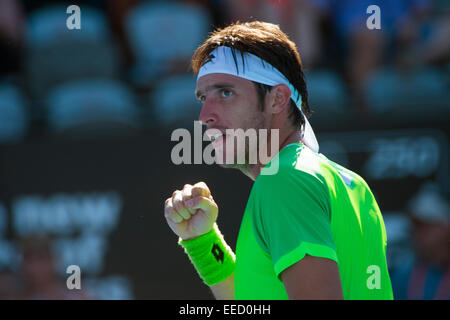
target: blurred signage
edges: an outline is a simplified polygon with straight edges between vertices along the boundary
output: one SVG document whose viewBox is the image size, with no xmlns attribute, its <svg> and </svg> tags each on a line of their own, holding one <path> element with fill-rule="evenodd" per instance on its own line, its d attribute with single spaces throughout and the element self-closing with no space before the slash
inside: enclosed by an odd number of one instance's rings
<svg viewBox="0 0 450 320">
<path fill-rule="evenodd" d="M 330 133 L 319 135 L 320 151 L 330 159 L 358 173 L 366 180 L 378 199 L 387 210 L 402 210 L 406 200 L 426 181 L 435 181 L 448 191 L 449 171 L 449 139 L 443 131 L 436 129 L 413 129 L 411 130 L 399 130 L 365 131 L 338 133 Z"/>
<path fill-rule="evenodd" d="M 108 237 L 110 232 L 116 229 L 122 208 L 123 201 L 119 193 L 115 191 L 107 191 L 105 192 L 75 193 L 59 193 L 49 196 L 35 195 L 20 195 L 12 200 L 11 213 L 7 212 L 6 206 L 0 203 L 0 269 L 5 267 L 14 270 L 19 268 L 21 257 L 16 244 L 4 238 L 9 215 L 11 219 L 12 232 L 20 238 L 40 234 L 51 235 L 54 239 L 52 243 L 52 250 L 57 262 L 56 269 L 60 276 L 65 277 L 67 266 L 76 265 L 80 268 L 86 280 L 88 292 L 94 297 L 112 299 L 127 299 L 132 297 L 130 286 L 127 279 L 119 276 L 98 278 L 104 268 L 104 259 L 105 253 L 108 248 Z"/>
</svg>

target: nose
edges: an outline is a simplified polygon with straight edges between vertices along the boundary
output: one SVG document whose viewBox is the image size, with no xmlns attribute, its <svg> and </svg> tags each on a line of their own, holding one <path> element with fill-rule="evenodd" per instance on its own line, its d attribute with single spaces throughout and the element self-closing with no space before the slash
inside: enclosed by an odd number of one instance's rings
<svg viewBox="0 0 450 320">
<path fill-rule="evenodd" d="M 218 121 L 218 117 L 216 107 L 213 99 L 209 97 L 207 97 L 204 102 L 199 116 L 199 121 L 200 121 L 204 124 L 210 127 Z"/>
</svg>

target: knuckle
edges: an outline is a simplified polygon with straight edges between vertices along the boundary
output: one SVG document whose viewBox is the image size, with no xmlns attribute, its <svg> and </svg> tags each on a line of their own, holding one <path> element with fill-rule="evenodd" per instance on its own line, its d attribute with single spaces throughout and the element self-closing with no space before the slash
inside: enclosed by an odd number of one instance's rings
<svg viewBox="0 0 450 320">
<path fill-rule="evenodd" d="M 192 192 L 196 194 L 197 195 L 209 196 L 210 192 L 209 188 L 208 187 L 205 182 L 201 181 L 203 182 L 198 182 L 198 183 L 194 185 Z"/>
<path fill-rule="evenodd" d="M 197 183 L 196 182 L 195 186 L 201 188 L 207 187 L 206 183 L 203 181 L 201 181 Z"/>
<path fill-rule="evenodd" d="M 172 197 L 172 201 L 174 205 L 180 201 L 182 197 L 182 195 L 181 191 L 177 190 L 176 193 L 175 191 Z"/>
<path fill-rule="evenodd" d="M 192 188 L 186 188 L 188 189 L 183 189 L 183 191 L 181 195 L 182 201 L 185 201 L 191 198 L 192 196 Z"/>
<path fill-rule="evenodd" d="M 181 191 L 179 190 L 175 190 L 172 194 L 172 198 L 176 196 L 176 194 L 177 194 Z"/>
<path fill-rule="evenodd" d="M 183 203 L 181 201 L 177 200 L 178 201 L 174 201 L 173 206 L 173 208 L 177 211 L 181 210 L 183 207 Z"/>
</svg>

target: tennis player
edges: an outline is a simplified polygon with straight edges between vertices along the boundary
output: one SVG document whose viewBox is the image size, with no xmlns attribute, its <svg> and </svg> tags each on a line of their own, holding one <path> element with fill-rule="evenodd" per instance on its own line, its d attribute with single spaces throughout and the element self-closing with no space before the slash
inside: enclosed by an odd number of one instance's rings
<svg viewBox="0 0 450 320">
<path fill-rule="evenodd" d="M 307 118 L 310 113 L 306 83 L 299 54 L 294 44 L 276 25 L 262 22 L 234 23 L 214 32 L 195 52 L 192 59 L 193 70 L 197 77 L 196 95 L 202 104 L 199 120 L 206 125 L 214 147 L 225 149 L 227 139 L 236 139 L 227 133 L 227 129 L 277 129 L 279 142 L 276 154 L 269 163 L 224 164 L 225 167 L 238 168 L 254 181 L 240 227 L 235 254 L 225 241 L 216 223 L 219 210 L 206 183 L 186 184 L 182 190 L 177 190 L 165 201 L 165 218 L 202 279 L 210 287 L 216 299 L 392 299 L 393 295 L 386 262 L 386 234 L 381 212 L 369 187 L 359 175 L 331 161 L 319 152 L 319 146 Z M 279 167 L 275 174 L 262 174 L 264 169 L 271 165 L 275 158 Z M 274 136 L 268 134 L 267 145 Z M 224 153 L 239 152 L 232 148 Z M 250 147 L 242 152 L 255 152 Z"/>
</svg>

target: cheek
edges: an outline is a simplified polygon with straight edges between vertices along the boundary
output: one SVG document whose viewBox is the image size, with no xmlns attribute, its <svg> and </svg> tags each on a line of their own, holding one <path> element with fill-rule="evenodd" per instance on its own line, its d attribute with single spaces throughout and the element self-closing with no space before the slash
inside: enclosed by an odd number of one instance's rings
<svg viewBox="0 0 450 320">
<path fill-rule="evenodd" d="M 240 124 L 233 127 L 237 127 L 245 129 L 252 128 L 260 128 L 264 126 L 265 115 L 264 114 L 259 103 L 256 99 L 243 99 L 241 100 L 235 99 L 234 103 L 230 101 L 233 104 L 229 105 L 229 110 L 232 110 L 232 117 L 235 123 Z"/>
</svg>

